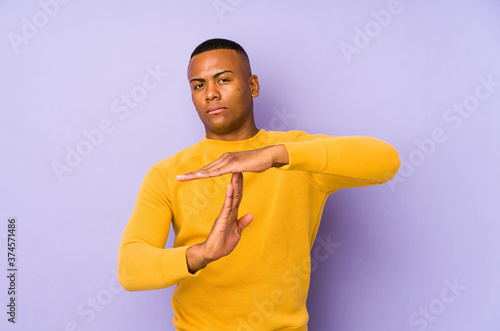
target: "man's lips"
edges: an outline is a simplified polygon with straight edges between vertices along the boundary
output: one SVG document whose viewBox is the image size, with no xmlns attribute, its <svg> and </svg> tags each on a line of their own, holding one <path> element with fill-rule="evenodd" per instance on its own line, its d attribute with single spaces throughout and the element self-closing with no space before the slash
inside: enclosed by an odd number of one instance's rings
<svg viewBox="0 0 500 331">
<path fill-rule="evenodd" d="M 226 108 L 221 106 L 212 106 L 208 108 L 206 113 L 210 115 L 215 114 L 217 114 L 222 112 L 227 109 Z"/>
</svg>

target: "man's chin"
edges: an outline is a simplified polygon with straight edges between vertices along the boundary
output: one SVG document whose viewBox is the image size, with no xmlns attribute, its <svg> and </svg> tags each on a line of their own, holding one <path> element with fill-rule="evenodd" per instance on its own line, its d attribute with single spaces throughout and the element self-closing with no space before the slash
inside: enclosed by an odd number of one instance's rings
<svg viewBox="0 0 500 331">
<path fill-rule="evenodd" d="M 206 131 L 209 131 L 215 134 L 226 134 L 234 132 L 236 128 L 234 126 L 228 125 L 225 123 L 216 123 L 212 122 L 205 126 Z"/>
</svg>

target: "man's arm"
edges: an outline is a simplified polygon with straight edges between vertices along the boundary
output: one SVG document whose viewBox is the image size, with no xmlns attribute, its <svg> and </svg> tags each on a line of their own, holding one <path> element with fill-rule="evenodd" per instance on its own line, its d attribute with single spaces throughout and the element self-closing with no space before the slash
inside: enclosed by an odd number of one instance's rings
<svg viewBox="0 0 500 331">
<path fill-rule="evenodd" d="M 282 170 L 298 170 L 310 172 L 326 191 L 333 191 L 339 188 L 380 184 L 392 179 L 395 175 L 400 165 L 398 153 L 391 145 L 375 138 L 355 136 L 347 137 L 331 137 L 320 135 L 304 135 L 298 137 L 298 141 L 282 143 L 254 150 L 238 152 L 225 153 L 220 158 L 200 169 L 186 174 L 177 176 L 177 180 L 184 181 L 218 176 L 235 171 L 242 172 L 261 172 L 273 167 L 277 167 Z"/>
<path fill-rule="evenodd" d="M 215 221 L 210 233 L 205 242 L 189 246 L 170 248 L 164 248 L 169 232 L 172 215 L 172 209 L 168 197 L 163 194 L 168 191 L 168 185 L 159 167 L 153 167 L 147 174 L 141 186 L 132 215 L 125 229 L 120 246 L 118 262 L 118 278 L 123 287 L 130 291 L 160 289 L 176 284 L 187 278 L 194 277 L 196 272 L 211 262 L 231 253 L 239 241 L 243 229 L 251 223 L 253 217 L 250 213 L 238 219 L 238 209 L 242 198 L 243 186 L 243 176 L 240 172 L 233 174 L 231 181 L 227 188 L 225 199 L 221 212 Z"/>
<path fill-rule="evenodd" d="M 172 217 L 172 208 L 169 197 L 164 194 L 168 191 L 168 184 L 159 166 L 153 166 L 147 173 L 141 185 L 133 211 L 123 233 L 118 256 L 118 278 L 122 286 L 128 291 L 147 290 L 163 288 L 176 284 L 181 280 L 193 276 L 187 269 L 185 255 L 188 247 L 164 248 L 169 233 Z"/>
</svg>

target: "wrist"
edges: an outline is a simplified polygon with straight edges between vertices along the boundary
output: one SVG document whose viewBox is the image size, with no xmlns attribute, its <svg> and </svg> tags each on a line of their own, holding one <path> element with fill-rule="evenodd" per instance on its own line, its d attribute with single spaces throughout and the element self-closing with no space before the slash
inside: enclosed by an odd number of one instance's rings
<svg viewBox="0 0 500 331">
<path fill-rule="evenodd" d="M 288 164 L 289 162 L 289 157 L 288 152 L 285 146 L 280 144 L 276 145 L 274 145 L 269 147 L 271 152 L 273 163 L 272 167 L 280 167 Z"/>
<path fill-rule="evenodd" d="M 187 249 L 186 252 L 186 259 L 188 270 L 190 273 L 194 273 L 198 270 L 204 268 L 208 263 L 212 262 L 212 261 L 204 257 L 203 252 L 203 244 L 195 244 Z"/>
</svg>

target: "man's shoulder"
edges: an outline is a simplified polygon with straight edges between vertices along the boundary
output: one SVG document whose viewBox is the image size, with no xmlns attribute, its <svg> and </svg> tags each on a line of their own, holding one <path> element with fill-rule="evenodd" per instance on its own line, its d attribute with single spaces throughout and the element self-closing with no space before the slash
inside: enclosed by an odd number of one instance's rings
<svg viewBox="0 0 500 331">
<path fill-rule="evenodd" d="M 312 135 L 304 131 L 298 130 L 291 130 L 289 131 L 267 131 L 268 135 L 269 145 L 280 143 L 295 142 L 303 141 L 320 138 L 325 135 Z"/>
<path fill-rule="evenodd" d="M 197 156 L 203 152 L 203 148 L 201 146 L 201 141 L 196 143 L 179 151 L 172 155 L 160 161 L 153 165 L 153 168 L 157 168 L 163 172 L 175 169 L 185 164 L 189 163 L 192 158 Z"/>
</svg>

